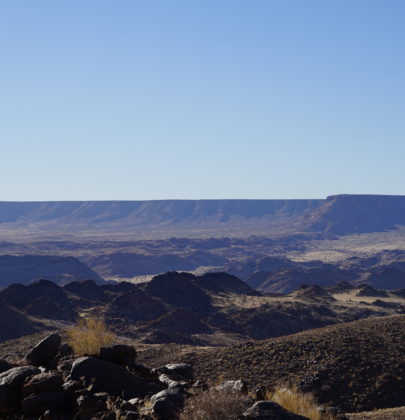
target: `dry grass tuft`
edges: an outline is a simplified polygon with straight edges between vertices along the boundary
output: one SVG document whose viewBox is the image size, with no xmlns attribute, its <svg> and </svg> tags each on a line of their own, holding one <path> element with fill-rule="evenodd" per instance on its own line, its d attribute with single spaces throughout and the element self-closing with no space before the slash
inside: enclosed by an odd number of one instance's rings
<svg viewBox="0 0 405 420">
<path fill-rule="evenodd" d="M 97 354 L 101 347 L 111 344 L 115 339 L 115 335 L 107 327 L 104 321 L 102 320 L 91 318 L 84 318 L 79 320 L 76 325 L 67 329 L 68 339 L 68 343 L 73 349 L 74 353 L 78 355 L 89 354 Z"/>
<path fill-rule="evenodd" d="M 252 400 L 247 396 L 234 391 L 220 391 L 211 388 L 207 391 L 200 392 L 195 396 L 187 400 L 184 408 L 180 415 L 179 420 L 237 420 L 242 413 L 252 404 Z"/>
<path fill-rule="evenodd" d="M 292 387 L 276 387 L 274 391 L 266 393 L 266 399 L 274 401 L 287 410 L 291 412 L 308 418 L 312 420 L 335 420 L 335 415 L 324 410 L 317 403 L 313 394 L 309 393 L 303 393 L 295 386 Z"/>
</svg>

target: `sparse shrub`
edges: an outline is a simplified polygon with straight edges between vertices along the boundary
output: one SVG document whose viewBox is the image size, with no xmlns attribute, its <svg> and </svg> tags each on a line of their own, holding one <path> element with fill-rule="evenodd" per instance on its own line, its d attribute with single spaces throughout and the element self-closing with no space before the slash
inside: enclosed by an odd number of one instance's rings
<svg viewBox="0 0 405 420">
<path fill-rule="evenodd" d="M 313 394 L 309 393 L 304 393 L 298 390 L 296 386 L 290 387 L 276 387 L 274 391 L 266 393 L 266 399 L 276 402 L 290 412 L 304 416 L 312 420 L 335 420 L 335 416 L 317 404 L 316 400 Z"/>
<path fill-rule="evenodd" d="M 206 391 L 201 391 L 191 398 L 187 400 L 184 408 L 179 417 L 180 420 L 235 420 L 252 404 L 252 400 L 247 396 L 234 391 L 227 390 L 223 391 L 216 390 L 212 388 Z"/>
<path fill-rule="evenodd" d="M 114 340 L 115 336 L 107 327 L 104 321 L 100 319 L 90 318 L 81 318 L 75 326 L 70 327 L 67 331 L 69 344 L 73 349 L 74 353 L 78 355 L 89 354 L 96 354 L 101 347 L 111 344 Z"/>
</svg>

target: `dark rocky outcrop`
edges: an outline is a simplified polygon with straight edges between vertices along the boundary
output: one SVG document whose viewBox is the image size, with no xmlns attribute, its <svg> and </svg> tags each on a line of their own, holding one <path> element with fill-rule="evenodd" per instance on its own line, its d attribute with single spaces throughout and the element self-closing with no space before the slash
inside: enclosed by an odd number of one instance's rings
<svg viewBox="0 0 405 420">
<path fill-rule="evenodd" d="M 168 273 L 156 276 L 152 280 L 145 284 L 144 289 L 150 296 L 157 297 L 166 303 L 177 307 L 188 308 L 192 308 L 194 312 L 209 312 L 211 308 L 211 300 L 208 294 L 202 289 L 196 285 L 194 281 L 196 277 L 189 273 L 168 272 Z"/>
<path fill-rule="evenodd" d="M 25 312 L 30 315 L 47 319 L 60 320 L 71 321 L 71 322 L 75 321 L 78 317 L 77 313 L 74 309 L 67 305 L 61 306 L 48 296 L 43 296 L 35 299 L 27 306 L 24 309 Z"/>
<path fill-rule="evenodd" d="M 102 288 L 100 288 L 96 282 L 92 280 L 85 280 L 81 281 L 75 281 L 65 284 L 63 288 L 72 294 L 86 300 L 99 303 L 108 301 L 108 296 L 104 292 Z"/>
<path fill-rule="evenodd" d="M 168 312 L 168 309 L 161 301 L 150 296 L 139 288 L 136 288 L 128 293 L 115 297 L 109 305 L 106 315 L 109 319 L 118 318 L 123 318 L 134 321 L 147 321 L 155 319 Z"/>
</svg>

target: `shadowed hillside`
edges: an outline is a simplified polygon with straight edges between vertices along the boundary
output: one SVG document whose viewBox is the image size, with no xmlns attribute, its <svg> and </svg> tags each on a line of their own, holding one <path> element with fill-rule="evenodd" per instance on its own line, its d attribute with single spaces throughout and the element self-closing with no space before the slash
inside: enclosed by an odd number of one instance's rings
<svg viewBox="0 0 405 420">
<path fill-rule="evenodd" d="M 71 257 L 41 256 L 14 256 L 4 255 L 0 257 L 0 289 L 9 285 L 16 283 L 28 284 L 33 281 L 45 278 L 62 284 L 76 280 L 92 279 L 98 282 L 103 282 L 103 279 L 96 273 L 75 258 Z"/>
</svg>

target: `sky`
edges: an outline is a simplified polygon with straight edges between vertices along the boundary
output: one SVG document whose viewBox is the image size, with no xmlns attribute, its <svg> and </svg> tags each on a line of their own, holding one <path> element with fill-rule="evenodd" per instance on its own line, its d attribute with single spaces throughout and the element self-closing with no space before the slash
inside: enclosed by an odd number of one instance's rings
<svg viewBox="0 0 405 420">
<path fill-rule="evenodd" d="M 320 198 L 339 193 L 405 194 L 405 2 L 401 0 L 115 0 L 0 0 L 0 201 L 75 200 L 120 200 L 231 198 Z"/>
</svg>

